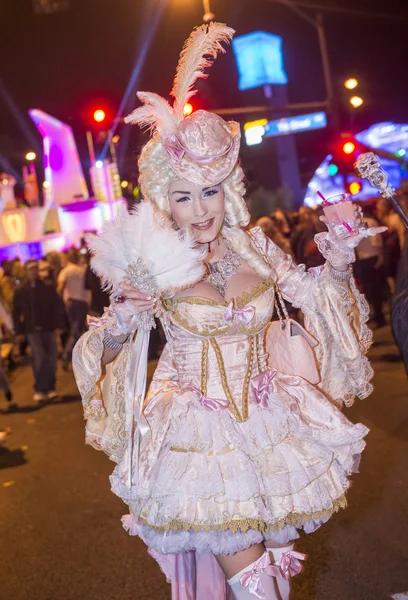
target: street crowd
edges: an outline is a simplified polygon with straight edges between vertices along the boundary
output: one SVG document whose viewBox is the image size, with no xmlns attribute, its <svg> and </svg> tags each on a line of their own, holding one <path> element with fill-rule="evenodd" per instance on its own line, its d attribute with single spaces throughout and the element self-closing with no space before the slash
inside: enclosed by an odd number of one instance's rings
<svg viewBox="0 0 408 600">
<path fill-rule="evenodd" d="M 30 353 L 34 378 L 33 402 L 38 404 L 58 397 L 56 377 L 58 359 L 64 370 L 69 370 L 73 346 L 87 327 L 87 315 L 99 317 L 109 303 L 109 294 L 102 290 L 100 281 L 89 266 L 90 257 L 84 243 L 80 247 L 61 252 L 51 252 L 40 260 L 27 260 L 23 265 L 18 258 L 2 261 L 0 280 L 0 334 L 1 338 L 0 385 L 8 410 L 17 407 L 8 379 L 7 369 L 17 366 L 25 354 Z M 368 228 L 386 224 L 388 231 L 384 234 L 364 239 L 357 248 L 354 272 L 358 287 L 365 293 L 371 308 L 371 327 L 380 328 L 388 323 L 398 266 L 406 235 L 406 229 L 398 216 L 383 198 L 374 198 L 360 203 Z M 304 263 L 307 269 L 321 265 L 325 262 L 314 240 L 315 234 L 326 229 L 320 218 L 323 214 L 321 207 L 313 208 L 303 206 L 296 212 L 287 212 L 279 209 L 252 222 L 249 227 L 260 226 L 267 236 L 299 264 Z M 163 334 L 159 326 L 151 332 L 149 359 L 157 358 L 164 343 Z M 408 207 L 408 190 L 399 198 L 406 211 Z"/>
</svg>

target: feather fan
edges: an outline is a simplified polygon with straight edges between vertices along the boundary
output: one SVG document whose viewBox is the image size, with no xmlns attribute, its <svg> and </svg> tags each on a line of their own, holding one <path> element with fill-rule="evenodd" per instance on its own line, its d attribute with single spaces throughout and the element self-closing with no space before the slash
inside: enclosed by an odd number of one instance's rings
<svg viewBox="0 0 408 600">
<path fill-rule="evenodd" d="M 180 55 L 172 90 L 171 95 L 175 98 L 174 107 L 175 116 L 178 122 L 182 121 L 184 117 L 184 106 L 188 101 L 197 91 L 192 89 L 198 78 L 206 78 L 205 69 L 211 66 L 218 53 L 225 53 L 225 50 L 221 44 L 230 42 L 235 32 L 235 31 L 224 24 L 213 22 L 208 25 L 204 25 L 195 29 L 191 34 L 187 40 Z"/>
<path fill-rule="evenodd" d="M 173 229 L 169 218 L 148 202 L 141 202 L 130 213 L 122 206 L 115 219 L 104 224 L 103 230 L 99 235 L 91 234 L 86 235 L 86 241 L 92 254 L 91 266 L 97 275 L 101 277 L 106 288 L 116 295 L 121 292 L 119 285 L 125 278 L 129 281 L 130 276 L 134 285 L 142 291 L 146 281 L 146 268 L 149 279 L 153 278 L 155 289 L 161 293 L 175 292 L 201 280 L 204 274 L 203 251 L 193 248 L 194 241 L 187 231 L 182 235 Z M 142 265 L 143 269 L 136 269 L 135 265 Z M 137 279 L 138 272 L 140 280 L 139 285 Z"/>
</svg>

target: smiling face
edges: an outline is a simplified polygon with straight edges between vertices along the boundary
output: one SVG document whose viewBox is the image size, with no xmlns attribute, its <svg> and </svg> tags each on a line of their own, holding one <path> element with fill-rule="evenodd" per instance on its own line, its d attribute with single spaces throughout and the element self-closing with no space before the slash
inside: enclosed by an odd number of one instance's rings
<svg viewBox="0 0 408 600">
<path fill-rule="evenodd" d="M 225 201 L 224 192 L 221 184 L 213 186 L 203 186 L 195 184 L 183 179 L 179 179 L 170 183 L 169 190 L 169 207 L 174 220 L 180 228 L 189 228 L 194 232 L 197 242 L 204 244 L 215 240 L 222 227 L 225 214 Z"/>
</svg>

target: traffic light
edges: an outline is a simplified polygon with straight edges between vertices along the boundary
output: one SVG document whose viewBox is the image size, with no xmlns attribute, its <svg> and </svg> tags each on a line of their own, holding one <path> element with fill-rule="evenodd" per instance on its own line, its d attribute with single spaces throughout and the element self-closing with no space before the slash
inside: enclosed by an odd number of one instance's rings
<svg viewBox="0 0 408 600">
<path fill-rule="evenodd" d="M 356 146 L 354 142 L 352 141 L 346 141 L 348 142 L 343 143 L 342 149 L 344 154 L 346 155 L 350 155 L 354 153 L 356 149 Z"/>
<path fill-rule="evenodd" d="M 192 114 L 193 110 L 193 105 L 192 107 L 191 103 L 186 103 L 184 106 L 184 110 L 183 110 L 185 118 L 186 117 Z"/>
<path fill-rule="evenodd" d="M 354 166 L 358 156 L 364 150 L 360 143 L 350 134 L 344 133 L 331 146 L 331 157 L 327 167 L 327 173 L 329 177 L 332 177 L 336 185 L 342 185 L 345 192 L 350 194 L 355 195 L 361 192 L 363 185 L 359 178 Z"/>
<path fill-rule="evenodd" d="M 362 183 L 358 181 L 353 181 L 348 184 L 348 193 L 352 194 L 350 195 L 355 195 L 359 193 L 362 189 Z"/>
<path fill-rule="evenodd" d="M 106 118 L 106 114 L 104 110 L 102 109 L 98 109 L 94 111 L 93 115 L 94 121 L 98 123 L 102 123 L 105 119 Z"/>
</svg>

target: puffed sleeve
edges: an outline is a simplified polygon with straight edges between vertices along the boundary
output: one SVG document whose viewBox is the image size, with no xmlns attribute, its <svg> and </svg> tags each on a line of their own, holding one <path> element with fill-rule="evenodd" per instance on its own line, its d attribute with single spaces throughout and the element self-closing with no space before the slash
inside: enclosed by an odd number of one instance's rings
<svg viewBox="0 0 408 600">
<path fill-rule="evenodd" d="M 86 419 L 85 442 L 98 450 L 102 450 L 115 462 L 119 463 L 126 450 L 132 431 L 126 411 L 132 401 L 131 397 L 134 393 L 131 384 L 134 367 L 135 342 L 129 339 L 113 362 L 102 367 L 104 325 L 89 330 L 78 341 L 73 352 L 73 368 L 78 388 L 82 398 L 84 417 Z M 159 401 L 161 405 L 161 414 L 164 420 L 171 406 L 174 391 L 178 388 L 177 375 L 169 343 L 164 348 L 153 377 L 145 402 L 143 413 L 148 419 L 151 413 L 155 414 L 154 407 Z M 158 429 L 152 428 L 157 436 L 163 431 L 163 426 Z"/>
<path fill-rule="evenodd" d="M 327 266 L 317 267 L 307 271 L 304 265 L 296 265 L 290 256 L 285 253 L 263 234 L 259 227 L 251 230 L 251 236 L 263 250 L 276 274 L 277 283 L 282 296 L 296 308 L 300 308 L 304 315 L 306 328 L 319 342 L 315 350 L 319 364 L 322 381 L 319 386 L 333 402 L 340 406 L 344 404 L 348 406 L 352 405 L 356 397 L 362 399 L 368 396 L 373 389 L 370 383 L 373 373 L 366 354 L 372 342 L 372 334 L 366 325 L 369 315 L 369 308 L 364 296 L 359 293 L 353 277 L 344 282 L 338 282 L 333 279 Z"/>
</svg>

